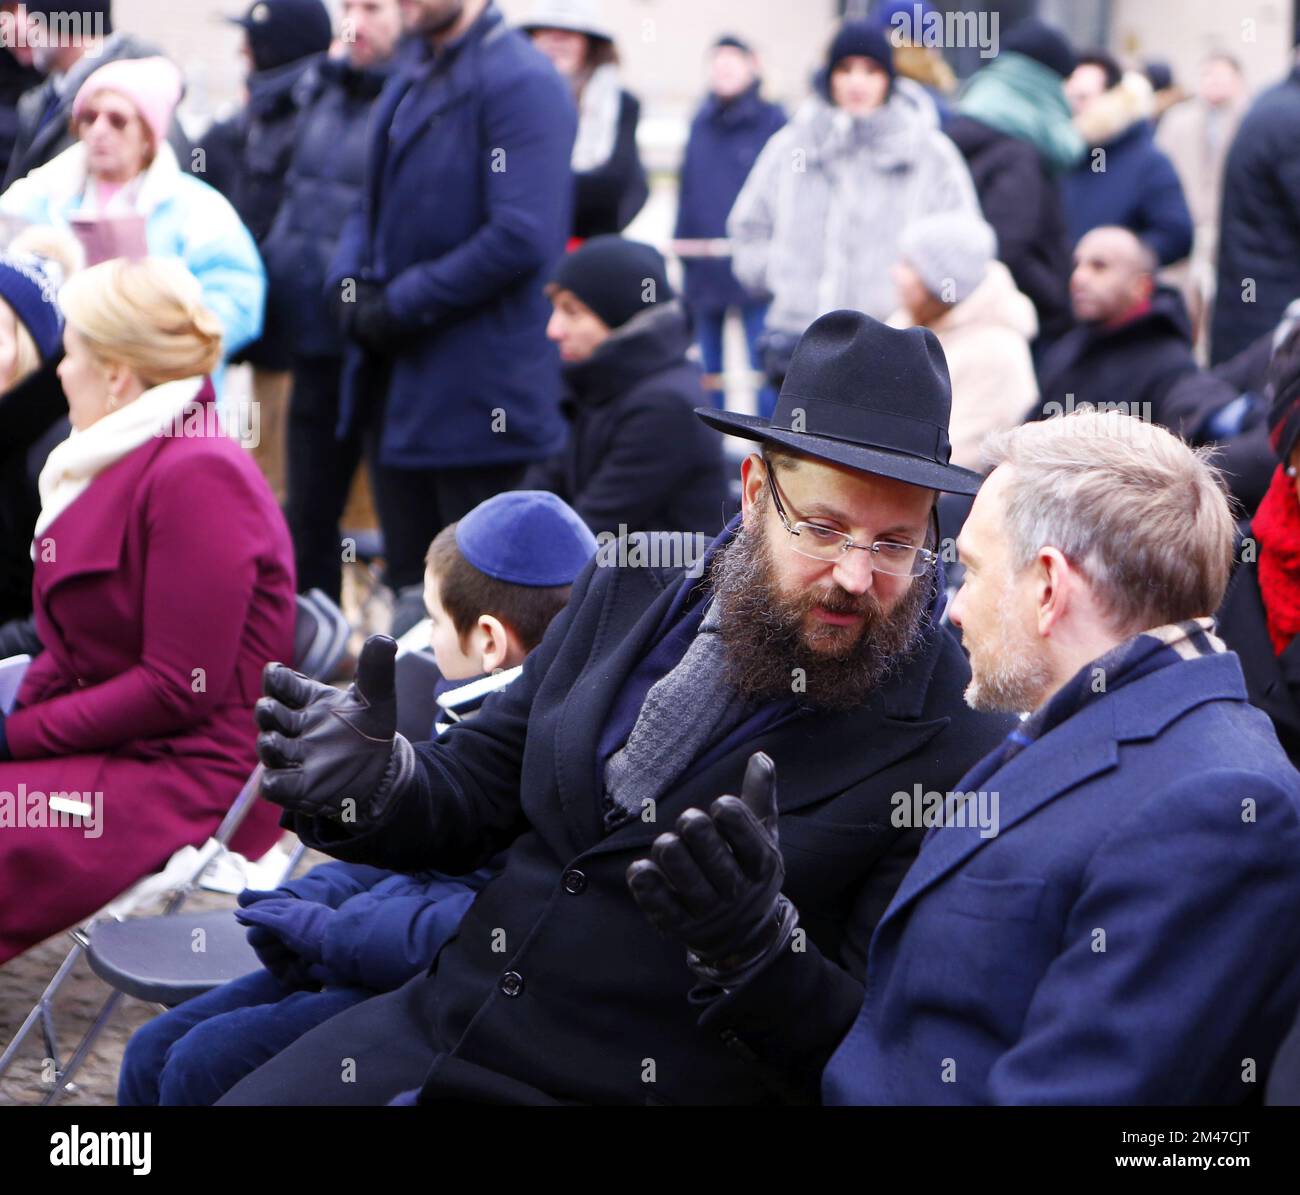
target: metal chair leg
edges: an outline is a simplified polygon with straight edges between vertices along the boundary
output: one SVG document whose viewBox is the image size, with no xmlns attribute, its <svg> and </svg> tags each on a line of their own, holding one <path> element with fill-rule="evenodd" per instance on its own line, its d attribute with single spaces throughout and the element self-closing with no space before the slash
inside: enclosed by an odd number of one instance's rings
<svg viewBox="0 0 1300 1195">
<path fill-rule="evenodd" d="M 123 994 L 115 989 L 110 994 L 65 1067 L 56 1074 L 54 1085 L 42 1101 L 42 1106 L 49 1106 L 63 1092 L 83 1063 L 101 1032 L 106 1026 Z"/>
<path fill-rule="evenodd" d="M 20 1046 L 38 1022 L 42 1025 L 47 1051 L 52 1044 L 52 1024 L 49 1018 L 49 1007 L 55 995 L 76 963 L 84 952 L 84 945 L 79 941 L 70 951 L 19 1029 L 0 1057 L 0 1076 L 6 1072 L 17 1054 Z M 47 1057 L 55 1057 L 57 1067 L 57 1056 L 47 1053 Z"/>
</svg>

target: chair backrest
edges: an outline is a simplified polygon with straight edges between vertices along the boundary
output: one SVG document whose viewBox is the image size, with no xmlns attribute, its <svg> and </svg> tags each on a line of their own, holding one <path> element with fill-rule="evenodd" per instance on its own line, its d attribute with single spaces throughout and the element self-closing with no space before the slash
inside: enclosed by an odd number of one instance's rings
<svg viewBox="0 0 1300 1195">
<path fill-rule="evenodd" d="M 344 654 L 351 629 L 341 609 L 321 589 L 313 589 L 309 593 L 297 595 L 297 620 L 295 630 L 295 669 L 316 680 L 325 680 L 334 670 Z"/>
</svg>

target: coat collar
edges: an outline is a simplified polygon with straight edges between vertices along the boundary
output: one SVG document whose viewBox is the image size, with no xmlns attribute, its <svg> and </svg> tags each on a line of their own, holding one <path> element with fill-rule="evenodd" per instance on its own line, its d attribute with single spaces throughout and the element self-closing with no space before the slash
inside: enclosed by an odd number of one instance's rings
<svg viewBox="0 0 1300 1195">
<path fill-rule="evenodd" d="M 435 50 L 425 44 L 412 49 L 400 74 L 402 84 L 396 87 L 385 110 L 377 115 L 373 127 L 386 128 L 403 101 L 409 101 L 412 109 L 404 116 L 397 134 L 390 132 L 387 152 L 390 169 L 437 115 L 457 103 L 474 89 L 478 81 L 477 50 L 509 31 L 501 11 L 490 2 L 480 17 L 459 38 Z M 444 78 L 444 84 L 438 87 L 427 86 L 436 75 Z"/>
<path fill-rule="evenodd" d="M 999 836 L 1077 786 L 1116 767 L 1121 743 L 1151 740 L 1187 711 L 1213 700 L 1247 700 L 1240 665 L 1233 653 L 1220 653 L 1168 665 L 1084 706 L 1078 713 L 1027 746 L 985 781 L 986 791 L 999 794 Z M 979 827 L 935 829 L 927 838 L 880 923 L 881 929 L 915 900 L 964 863 L 992 839 L 981 836 Z M 965 791 L 964 779 L 953 791 Z"/>
</svg>

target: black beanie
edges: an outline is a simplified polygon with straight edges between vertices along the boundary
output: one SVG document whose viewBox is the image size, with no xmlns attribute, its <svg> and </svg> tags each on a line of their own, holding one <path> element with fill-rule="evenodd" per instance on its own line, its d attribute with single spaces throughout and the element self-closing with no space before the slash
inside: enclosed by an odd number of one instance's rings
<svg viewBox="0 0 1300 1195">
<path fill-rule="evenodd" d="M 827 57 L 826 72 L 828 78 L 842 59 L 855 56 L 867 57 L 881 66 L 892 81 L 894 77 L 892 49 L 886 32 L 876 23 L 867 21 L 848 21 L 841 26 L 831 44 Z"/>
<path fill-rule="evenodd" d="M 662 255 L 650 245 L 628 240 L 615 234 L 591 238 L 561 260 L 552 278 L 553 284 L 574 294 L 610 328 L 617 328 L 650 305 L 673 298 Z"/>
<path fill-rule="evenodd" d="M 737 36 L 729 34 L 719 37 L 713 44 L 713 50 L 729 47 L 734 48 L 746 54 L 753 54 L 751 47 L 747 43 Z"/>
<path fill-rule="evenodd" d="M 1020 22 L 1002 38 L 1002 51 L 1019 53 L 1037 61 L 1063 78 L 1068 77 L 1077 65 L 1076 55 L 1065 35 L 1037 18 L 1030 17 Z"/>
<path fill-rule="evenodd" d="M 331 18 L 322 0 L 256 0 L 243 17 L 229 20 L 245 30 L 256 72 L 272 70 L 309 56 L 327 51 L 332 39 Z"/>
</svg>

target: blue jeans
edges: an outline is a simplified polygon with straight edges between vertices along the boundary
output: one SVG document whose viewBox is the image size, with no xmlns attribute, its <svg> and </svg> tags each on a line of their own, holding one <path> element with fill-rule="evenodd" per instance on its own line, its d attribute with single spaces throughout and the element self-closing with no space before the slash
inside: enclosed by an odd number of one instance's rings
<svg viewBox="0 0 1300 1195">
<path fill-rule="evenodd" d="M 120 1071 L 117 1101 L 120 1106 L 211 1106 L 238 1081 L 324 1021 L 375 994 L 362 988 L 328 988 L 320 992 L 290 991 L 262 968 L 173 1008 L 137 1030 L 128 1043 Z"/>
<path fill-rule="evenodd" d="M 695 313 L 696 332 L 705 373 L 720 374 L 723 368 L 723 336 L 726 311 L 703 311 Z M 769 304 L 764 302 L 741 305 L 739 309 L 745 333 L 752 369 L 763 371 L 763 365 L 757 346 L 758 339 L 763 330 Z M 770 386 L 764 385 L 758 395 L 758 412 L 763 418 L 770 419 L 776 403 L 776 395 Z M 724 406 L 724 396 L 721 390 L 710 390 L 709 395 L 714 405 L 720 409 Z"/>
</svg>

